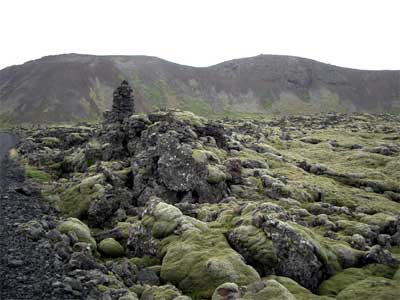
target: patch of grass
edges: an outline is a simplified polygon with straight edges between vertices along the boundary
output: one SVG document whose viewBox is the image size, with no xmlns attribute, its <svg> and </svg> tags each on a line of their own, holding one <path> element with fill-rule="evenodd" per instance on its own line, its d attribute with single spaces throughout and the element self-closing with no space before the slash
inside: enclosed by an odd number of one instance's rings
<svg viewBox="0 0 400 300">
<path fill-rule="evenodd" d="M 201 116 L 207 116 L 211 114 L 213 114 L 212 106 L 203 100 L 192 97 L 186 96 L 183 100 L 181 104 L 183 110 L 187 110 Z"/>
<path fill-rule="evenodd" d="M 25 167 L 25 172 L 27 177 L 39 182 L 48 182 L 51 180 L 51 176 L 47 173 L 43 171 L 39 170 L 34 167 L 28 165 L 28 166 Z"/>
<path fill-rule="evenodd" d="M 263 99 L 261 103 L 264 109 L 266 110 L 270 110 L 272 107 L 273 101 L 270 99 Z"/>
</svg>

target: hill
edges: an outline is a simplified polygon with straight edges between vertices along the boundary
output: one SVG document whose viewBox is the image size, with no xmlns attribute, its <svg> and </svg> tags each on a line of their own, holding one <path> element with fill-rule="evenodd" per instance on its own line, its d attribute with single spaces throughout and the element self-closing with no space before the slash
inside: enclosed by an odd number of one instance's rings
<svg viewBox="0 0 400 300">
<path fill-rule="evenodd" d="M 140 56 L 99 56 L 72 54 L 50 56 L 28 62 L 22 65 L 8 67 L 0 71 L 0 122 L 54 123 L 81 120 L 96 120 L 101 118 L 102 112 L 111 106 L 112 92 L 122 79 L 128 80 L 135 89 L 137 110 L 147 112 L 157 108 L 179 108 L 203 115 L 245 116 L 257 114 L 311 114 L 317 112 L 335 111 L 340 112 L 398 112 L 400 108 L 400 71 L 367 71 L 342 68 L 307 59 L 287 56 L 265 55 L 228 61 L 214 66 L 199 68 L 176 64 L 156 57 Z"/>
</svg>

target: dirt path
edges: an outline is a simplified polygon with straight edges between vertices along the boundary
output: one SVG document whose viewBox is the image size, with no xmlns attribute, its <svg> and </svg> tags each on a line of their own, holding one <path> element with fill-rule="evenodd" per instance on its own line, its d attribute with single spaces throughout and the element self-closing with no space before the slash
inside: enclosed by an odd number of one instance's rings
<svg viewBox="0 0 400 300">
<path fill-rule="evenodd" d="M 46 232 L 55 226 L 54 216 L 43 208 L 40 197 L 30 193 L 29 185 L 25 180 L 23 170 L 14 162 L 7 158 L 7 152 L 19 142 L 16 136 L 0 132 L 0 300 L 21 300 L 28 299 L 32 300 L 63 299 L 85 299 L 79 292 L 66 290 L 63 284 L 66 276 L 63 263 L 55 253 L 49 241 L 45 238 Z M 21 224 L 32 220 L 38 220 L 41 228 L 35 238 L 20 232 Z"/>
</svg>

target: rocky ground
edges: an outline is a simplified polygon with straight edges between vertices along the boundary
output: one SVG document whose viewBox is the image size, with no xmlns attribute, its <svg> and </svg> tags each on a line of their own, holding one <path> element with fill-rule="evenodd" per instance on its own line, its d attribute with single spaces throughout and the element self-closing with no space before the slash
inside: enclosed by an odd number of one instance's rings
<svg viewBox="0 0 400 300">
<path fill-rule="evenodd" d="M 67 276 L 64 266 L 46 237 L 50 237 L 56 226 L 57 221 L 51 209 L 42 202 L 34 187 L 25 181 L 24 171 L 17 163 L 5 158 L 6 153 L 17 143 L 16 137 L 9 134 L 0 133 L 0 201 L 1 208 L 0 227 L 0 276 L 1 280 L 0 299 L 5 300 L 40 299 L 85 299 L 86 292 L 82 289 L 74 292 L 68 283 L 76 280 Z"/>
<path fill-rule="evenodd" d="M 52 230 L 43 229 L 45 237 L 68 273 L 72 293 L 95 299 L 129 300 L 174 299 L 339 299 L 399 299 L 400 285 L 400 124 L 400 116 L 359 114 L 352 115 L 330 114 L 254 121 L 208 120 L 187 112 L 171 111 L 132 116 L 121 123 L 108 123 L 101 126 L 59 126 L 19 130 L 23 138 L 13 158 L 25 166 L 27 176 L 41 185 L 41 193 L 49 207 L 55 207 L 63 217 Z M 21 227 L 32 234 L 37 223 L 28 223 Z"/>
</svg>

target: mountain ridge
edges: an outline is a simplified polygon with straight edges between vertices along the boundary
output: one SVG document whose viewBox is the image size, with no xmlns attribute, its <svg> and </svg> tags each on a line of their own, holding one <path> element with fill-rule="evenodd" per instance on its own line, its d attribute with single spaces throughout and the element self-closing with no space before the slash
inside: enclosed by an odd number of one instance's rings
<svg viewBox="0 0 400 300">
<path fill-rule="evenodd" d="M 54 123 L 84 120 L 100 120 L 103 111 L 110 107 L 112 99 L 112 92 L 122 79 L 129 80 L 135 92 L 138 112 L 146 112 L 159 108 L 179 108 L 192 111 L 201 115 L 216 115 L 229 116 L 310 114 L 329 111 L 346 112 L 370 112 L 375 113 L 400 111 L 400 71 L 390 70 L 360 70 L 335 66 L 310 59 L 283 55 L 264 55 L 231 60 L 207 67 L 195 67 L 178 64 L 157 57 L 140 55 L 133 56 L 115 55 L 62 54 L 44 57 L 0 70 L 0 122 Z"/>
</svg>

